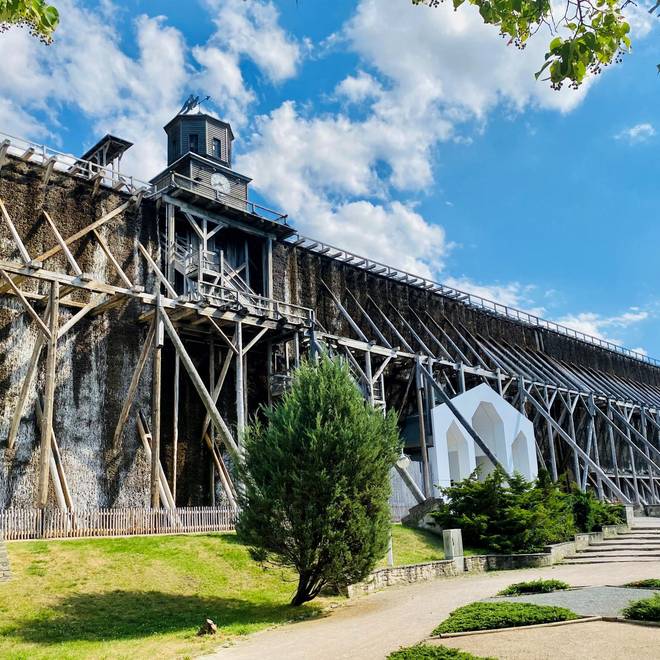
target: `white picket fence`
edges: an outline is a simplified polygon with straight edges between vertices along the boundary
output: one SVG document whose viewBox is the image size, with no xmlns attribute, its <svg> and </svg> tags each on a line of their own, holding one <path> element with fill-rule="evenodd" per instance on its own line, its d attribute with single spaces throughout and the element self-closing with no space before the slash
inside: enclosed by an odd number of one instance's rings
<svg viewBox="0 0 660 660">
<path fill-rule="evenodd" d="M 231 531 L 235 529 L 236 510 L 229 506 L 220 507 L 193 507 L 170 510 L 166 509 L 128 508 L 122 509 L 106 508 L 71 511 L 44 509 L 15 508 L 0 510 L 0 539 L 13 540 L 71 538 L 172 534 Z"/>
</svg>

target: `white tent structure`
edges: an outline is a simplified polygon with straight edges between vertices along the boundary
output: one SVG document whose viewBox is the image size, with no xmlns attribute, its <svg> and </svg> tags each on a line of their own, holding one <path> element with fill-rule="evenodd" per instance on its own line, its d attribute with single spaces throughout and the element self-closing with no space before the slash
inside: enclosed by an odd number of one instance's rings
<svg viewBox="0 0 660 660">
<path fill-rule="evenodd" d="M 452 403 L 468 422 L 509 474 L 518 471 L 527 479 L 536 478 L 538 471 L 533 423 L 485 383 L 452 398 Z M 433 447 L 429 449 L 429 458 L 435 486 L 446 487 L 469 476 L 477 466 L 481 466 L 480 479 L 485 478 L 495 467 L 483 451 L 461 425 L 445 403 L 432 408 Z"/>
</svg>

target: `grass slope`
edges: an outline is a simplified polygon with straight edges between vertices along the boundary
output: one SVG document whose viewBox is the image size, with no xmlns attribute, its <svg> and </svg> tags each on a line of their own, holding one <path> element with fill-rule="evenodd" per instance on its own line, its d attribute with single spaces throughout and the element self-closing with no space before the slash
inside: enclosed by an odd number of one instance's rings
<svg viewBox="0 0 660 660">
<path fill-rule="evenodd" d="M 396 566 L 440 560 L 444 559 L 443 538 L 426 530 L 395 524 L 392 528 L 392 541 L 394 560 Z M 379 563 L 379 567 L 387 567 L 387 556 Z"/>
<path fill-rule="evenodd" d="M 475 602 L 453 611 L 448 618 L 433 631 L 434 635 L 480 630 L 487 630 L 519 626 L 524 626 L 579 619 L 578 615 L 568 609 L 560 607 L 536 605 L 531 603 L 509 602 Z"/>
<path fill-rule="evenodd" d="M 233 534 L 190 536 L 139 537 L 119 539 L 12 543 L 7 544 L 14 578 L 0 587 L 0 658 L 102 658 L 169 657 L 196 653 L 221 643 L 226 638 L 251 632 L 296 618 L 312 616 L 322 610 L 323 600 L 293 609 L 288 604 L 295 587 L 294 574 L 276 569 L 264 570 L 252 560 Z M 196 638 L 196 632 L 207 616 L 218 624 L 219 634 L 212 638 Z"/>
</svg>

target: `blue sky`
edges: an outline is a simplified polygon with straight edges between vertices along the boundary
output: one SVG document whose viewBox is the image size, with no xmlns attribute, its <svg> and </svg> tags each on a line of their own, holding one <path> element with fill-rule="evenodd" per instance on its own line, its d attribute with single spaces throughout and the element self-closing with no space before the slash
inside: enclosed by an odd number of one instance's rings
<svg viewBox="0 0 660 660">
<path fill-rule="evenodd" d="M 62 23 L 53 46 L 45 48 L 19 29 L 0 35 L 0 131 L 27 137 L 78 155 L 107 131 L 136 142 L 126 158 L 124 171 L 148 179 L 164 166 L 164 125 L 190 92 L 212 95 L 207 110 L 231 121 L 237 134 L 235 167 L 254 178 L 253 197 L 288 213 L 301 232 L 544 316 L 660 357 L 660 261 L 656 256 L 660 233 L 657 217 L 657 156 L 660 145 L 660 81 L 655 67 L 660 58 L 658 22 L 642 8 L 631 8 L 635 52 L 576 91 L 555 92 L 533 79 L 548 42 L 547 34 L 539 34 L 523 52 L 510 47 L 467 6 L 455 13 L 449 8 L 412 7 L 408 0 L 297 0 L 102 1 L 60 0 Z"/>
</svg>

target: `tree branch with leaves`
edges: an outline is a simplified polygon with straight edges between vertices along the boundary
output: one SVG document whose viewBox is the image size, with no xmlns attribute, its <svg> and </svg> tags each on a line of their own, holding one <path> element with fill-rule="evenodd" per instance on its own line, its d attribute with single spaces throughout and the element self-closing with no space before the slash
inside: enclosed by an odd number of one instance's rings
<svg viewBox="0 0 660 660">
<path fill-rule="evenodd" d="M 565 0 L 562 15 L 556 15 L 556 7 L 548 0 L 451 0 L 456 11 L 466 2 L 477 7 L 484 22 L 499 27 L 501 35 L 508 39 L 509 44 L 523 49 L 531 36 L 546 27 L 553 36 L 543 62 L 535 77 L 547 76 L 554 89 L 560 89 L 565 83 L 577 89 L 587 74 L 599 74 L 603 68 L 621 60 L 622 56 L 631 50 L 630 26 L 625 17 L 625 10 L 632 0 Z M 412 0 L 413 4 L 437 7 L 442 0 Z"/>
<path fill-rule="evenodd" d="M 44 0 L 0 0 L 0 31 L 4 31 L 15 25 L 26 27 L 30 30 L 31 34 L 47 44 L 51 43 L 53 34 L 59 22 L 59 13 L 55 7 L 47 4 Z"/>
</svg>

